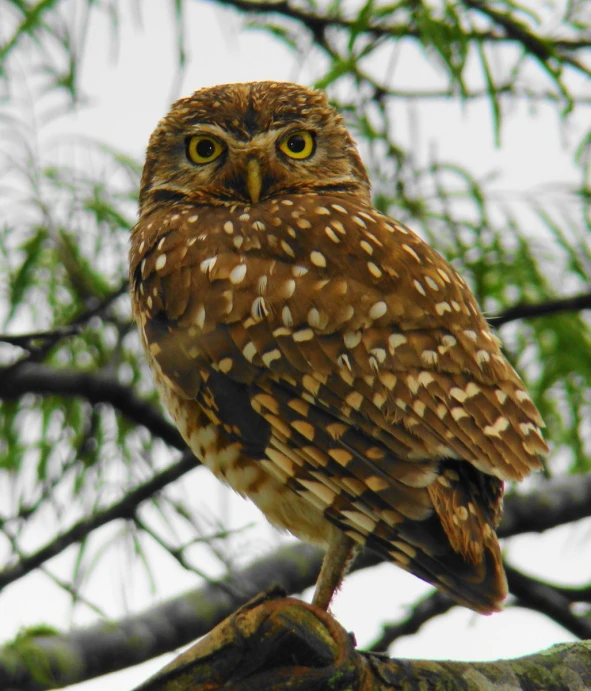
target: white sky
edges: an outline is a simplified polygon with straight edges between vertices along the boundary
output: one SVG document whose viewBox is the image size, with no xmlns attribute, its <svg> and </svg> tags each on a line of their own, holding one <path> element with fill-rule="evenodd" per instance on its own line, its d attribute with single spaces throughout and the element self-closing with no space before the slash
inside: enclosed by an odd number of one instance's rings
<svg viewBox="0 0 591 691">
<path fill-rule="evenodd" d="M 152 129 L 167 110 L 171 100 L 203 86 L 226 82 L 271 79 L 310 82 L 322 69 L 307 57 L 296 62 L 283 46 L 259 32 L 240 32 L 241 21 L 237 14 L 203 3 L 187 3 L 187 45 L 190 60 L 179 91 L 171 94 L 176 75 L 176 56 L 170 2 L 161 1 L 142 4 L 142 29 L 131 27 L 129 14 L 122 25 L 117 60 L 111 59 L 112 47 L 107 19 L 97 18 L 92 22 L 82 75 L 83 90 L 91 95 L 91 106 L 54 125 L 50 132 L 78 132 L 104 140 L 136 157 L 141 157 Z M 555 119 L 545 107 L 536 115 L 524 106 L 514 109 L 503 132 L 503 149 L 494 150 L 487 104 L 472 104 L 461 110 L 455 105 L 432 102 L 415 112 L 425 143 L 421 155 L 426 156 L 433 145 L 442 157 L 454 158 L 481 174 L 496 169 L 503 173 L 498 189 L 532 190 L 551 183 L 574 179 L 569 154 L 564 152 Z M 459 607 L 454 612 L 429 623 L 420 634 L 400 641 L 392 651 L 392 655 L 425 658 L 491 659 L 523 655 L 574 637 L 540 615 L 514 610 L 490 617 L 479 616 Z M 332 611 L 345 628 L 354 631 L 361 647 L 379 634 L 380 623 L 397 619 L 407 605 L 428 589 L 422 582 L 391 565 L 386 565 L 348 577 Z M 564 527 L 544 536 L 527 536 L 512 540 L 506 549 L 511 563 L 529 573 L 560 582 L 575 584 L 589 578 L 590 558 L 584 547 L 589 538 L 590 521 L 574 527 Z M 70 626 L 68 599 L 42 576 L 34 575 L 7 589 L 1 600 L 0 639 L 11 639 L 20 627 L 43 623 L 66 629 Z M 202 503 L 206 497 L 212 512 L 229 512 L 234 527 L 260 520 L 256 509 L 237 498 L 221 497 L 218 483 L 201 471 L 187 479 L 185 491 L 194 491 Z M 140 611 L 161 598 L 170 597 L 197 585 L 195 576 L 170 568 L 160 574 L 158 593 L 153 597 L 140 578 L 126 588 L 131 610 Z M 82 691 L 99 691 L 108 683 L 110 691 L 125 691 L 146 678 L 172 658 L 168 655 L 139 667 L 70 688 Z M 93 578 L 94 598 L 114 617 L 121 614 L 121 573 L 102 566 Z M 280 538 L 262 522 L 258 529 L 248 532 L 241 563 L 246 563 L 272 549 Z M 435 75 L 410 54 L 398 60 L 399 86 L 432 83 Z M 408 112 L 401 107 L 400 132 L 408 124 Z M 64 573 L 68 572 L 69 557 L 63 558 Z M 91 623 L 90 614 L 77 622 Z"/>
</svg>

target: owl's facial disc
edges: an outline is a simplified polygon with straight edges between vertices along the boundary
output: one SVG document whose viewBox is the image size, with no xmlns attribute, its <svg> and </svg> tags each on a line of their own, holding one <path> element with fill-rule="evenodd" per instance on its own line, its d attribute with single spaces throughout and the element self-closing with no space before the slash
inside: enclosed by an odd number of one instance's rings
<svg viewBox="0 0 591 691">
<path fill-rule="evenodd" d="M 210 124 L 200 124 L 186 140 L 186 158 L 192 172 L 191 183 L 192 192 L 198 194 L 201 189 L 207 187 L 212 195 L 222 202 L 233 202 L 239 201 L 254 204 L 276 194 L 297 192 L 302 186 L 316 184 L 319 176 L 319 164 L 314 160 L 325 145 L 317 146 L 318 135 L 313 131 L 296 126 L 275 127 L 263 132 L 256 132 L 247 138 L 237 138 L 221 126 Z"/>
<path fill-rule="evenodd" d="M 273 168 L 273 157 L 266 157 L 264 149 L 260 152 L 255 152 L 251 155 L 246 154 L 245 184 L 251 202 L 255 204 L 260 200 L 261 193 L 265 193 L 274 188 L 279 180 L 272 172 Z M 304 160 L 309 158 L 314 154 L 315 138 L 309 131 L 299 130 L 278 138 L 276 144 L 276 149 L 289 158 L 297 160 Z M 238 187 L 243 187 L 239 182 Z"/>
<path fill-rule="evenodd" d="M 353 140 L 344 126 L 341 116 L 329 105 L 325 94 L 297 85 L 272 82 L 255 82 L 206 88 L 176 102 L 151 136 L 140 194 L 142 211 L 166 198 L 199 205 L 254 204 L 279 196 L 306 194 L 360 194 L 369 202 L 369 181 Z"/>
</svg>

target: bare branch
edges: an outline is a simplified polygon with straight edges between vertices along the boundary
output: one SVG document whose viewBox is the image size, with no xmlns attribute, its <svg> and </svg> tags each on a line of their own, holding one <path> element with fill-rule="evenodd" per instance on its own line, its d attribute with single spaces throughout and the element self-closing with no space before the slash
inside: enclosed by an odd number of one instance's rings
<svg viewBox="0 0 591 691">
<path fill-rule="evenodd" d="M 18 335 L 0 335 L 0 342 L 6 343 L 27 350 L 37 348 L 42 344 L 46 346 L 54 344 L 60 340 L 80 333 L 81 329 L 79 325 L 69 325 L 61 327 L 57 327 L 51 330 Z"/>
<path fill-rule="evenodd" d="M 119 288 L 105 298 L 101 300 L 94 298 L 87 300 L 88 304 L 86 309 L 75 317 L 70 323 L 73 325 L 79 325 L 84 324 L 94 317 L 102 315 L 110 307 L 113 302 L 121 296 L 127 293 L 129 289 L 129 282 L 126 280 L 122 282 Z"/>
<path fill-rule="evenodd" d="M 469 689 L 528 691 L 535 686 L 537 691 L 563 690 L 586 691 L 591 683 L 591 646 L 588 642 L 555 646 L 539 653 L 511 660 L 475 662 L 400 660 L 356 650 L 354 638 L 326 611 L 293 598 L 285 598 L 281 591 L 275 588 L 253 599 L 221 623 L 206 637 L 196 643 L 134 691 L 188 691 L 192 689 L 277 689 L 289 687 L 292 691 L 311 689 L 356 689 L 360 691 L 399 691 Z"/>
<path fill-rule="evenodd" d="M 579 311 L 586 309 L 591 309 L 591 292 L 574 296 L 546 301 L 541 303 L 529 304 L 519 304 L 509 308 L 496 316 L 492 315 L 488 318 L 492 325 L 497 328 L 509 322 L 520 319 L 544 316 L 565 312 Z"/>
<path fill-rule="evenodd" d="M 118 519 L 132 519 L 140 504 L 150 498 L 156 493 L 200 464 L 191 452 L 187 450 L 179 462 L 172 465 L 143 484 L 126 494 L 124 498 L 105 509 L 97 512 L 73 525 L 70 529 L 64 532 L 32 554 L 23 557 L 15 564 L 0 571 L 0 590 L 32 571 L 63 551 L 71 545 L 82 540 L 100 527 Z"/>
<path fill-rule="evenodd" d="M 501 538 L 531 532 L 542 532 L 555 527 L 591 516 L 591 475 L 559 476 L 543 483 L 534 491 L 524 494 L 508 494 L 505 499 L 504 514 L 497 532 Z"/>
<path fill-rule="evenodd" d="M 408 616 L 403 620 L 394 624 L 390 624 L 382 626 L 382 634 L 368 649 L 373 652 L 385 652 L 394 641 L 401 637 L 414 634 L 426 623 L 435 617 L 448 611 L 457 605 L 446 595 L 439 591 L 435 591 L 414 604 L 410 609 Z"/>
<path fill-rule="evenodd" d="M 10 644 L 0 650 L 0 688 L 17 691 L 38 691 L 50 687 L 33 675 L 27 666 L 27 654 L 34 652 L 36 660 L 41 660 L 50 673 L 52 686 L 64 686 L 122 669 L 170 651 L 204 635 L 241 605 L 262 591 L 276 585 L 291 593 L 297 593 L 313 584 L 320 567 L 322 552 L 309 545 L 298 543 L 283 547 L 241 571 L 234 572 L 223 579 L 223 584 L 208 583 L 183 595 L 158 605 L 142 613 L 128 617 L 116 623 L 100 624 L 61 635 L 31 637 L 27 642 L 27 650 L 20 655 L 18 645 Z M 418 613 L 423 607 L 423 615 L 415 615 L 413 627 L 430 612 L 434 616 L 444 610 L 444 596 L 434 595 L 414 610 Z M 380 562 L 380 558 L 365 551 L 352 567 L 354 571 Z M 516 593 L 521 605 L 522 581 L 515 579 Z M 534 609 L 535 600 L 531 600 L 523 605 Z M 443 598 L 437 605 L 432 604 L 435 598 Z"/>
<path fill-rule="evenodd" d="M 90 298 L 86 309 L 71 320 L 68 324 L 57 326 L 50 331 L 15 336 L 5 335 L 0 336 L 0 341 L 18 346 L 28 351 L 26 356 L 15 362 L 4 370 L 4 374 L 12 373 L 29 364 L 39 362 L 43 360 L 55 344 L 64 338 L 67 338 L 80 332 L 83 325 L 95 316 L 104 315 L 115 300 L 128 291 L 128 282 L 124 281 L 119 288 L 101 300 L 94 297 Z"/>
<path fill-rule="evenodd" d="M 591 584 L 581 587 L 569 587 L 553 584 L 552 587 L 566 598 L 570 603 L 591 603 Z"/>
<path fill-rule="evenodd" d="M 518 605 L 544 614 L 581 639 L 591 639 L 591 621 L 585 616 L 578 616 L 572 613 L 569 607 L 570 603 L 568 599 L 551 585 L 524 574 L 513 568 L 506 565 L 506 573 L 510 591 L 517 599 Z"/>
<path fill-rule="evenodd" d="M 175 427 L 167 421 L 153 405 L 136 397 L 131 388 L 120 383 L 113 377 L 98 373 L 84 372 L 54 368 L 34 363 L 27 363 L 16 369 L 8 368 L 0 372 L 0 399 L 14 400 L 28 393 L 44 395 L 58 395 L 66 397 L 80 397 L 92 404 L 108 403 L 136 424 L 146 427 L 153 435 L 158 437 L 174 448 L 184 450 L 186 445 Z"/>
<path fill-rule="evenodd" d="M 209 583 L 200 588 L 161 604 L 143 613 L 126 618 L 116 623 L 108 622 L 62 635 L 33 637 L 27 644 L 28 651 L 35 650 L 35 657 L 46 668 L 54 686 L 61 687 L 131 666 L 177 648 L 205 634 L 242 604 L 275 582 L 289 592 L 298 592 L 314 582 L 321 560 L 321 551 L 302 543 L 277 550 L 273 555 L 223 579 L 224 586 Z M 26 653 L 20 655 L 17 644 L 0 649 L 0 688 L 5 690 L 34 691 L 49 688 L 48 684 L 37 678 L 28 667 Z M 240 595 L 233 598 L 232 591 Z"/>
</svg>

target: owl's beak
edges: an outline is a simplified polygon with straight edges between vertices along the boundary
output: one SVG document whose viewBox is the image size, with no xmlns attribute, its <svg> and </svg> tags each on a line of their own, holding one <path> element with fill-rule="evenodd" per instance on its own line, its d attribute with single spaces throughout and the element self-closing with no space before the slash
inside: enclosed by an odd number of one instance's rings
<svg viewBox="0 0 591 691">
<path fill-rule="evenodd" d="M 258 160 L 252 158 L 247 161 L 246 184 L 249 195 L 253 204 L 257 203 L 260 197 L 262 182 L 261 168 Z"/>
</svg>

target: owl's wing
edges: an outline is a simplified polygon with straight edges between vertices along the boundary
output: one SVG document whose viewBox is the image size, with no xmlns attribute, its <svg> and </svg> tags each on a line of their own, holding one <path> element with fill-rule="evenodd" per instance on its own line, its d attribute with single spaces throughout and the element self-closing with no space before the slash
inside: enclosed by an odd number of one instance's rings
<svg viewBox="0 0 591 691">
<path fill-rule="evenodd" d="M 138 247 L 150 237 L 148 230 L 136 234 L 137 250 L 132 249 L 132 277 L 144 322 L 144 336 L 159 366 L 180 394 L 199 400 L 248 453 L 352 536 L 477 609 L 490 609 L 490 602 L 483 605 L 486 582 L 503 580 L 498 547 L 492 531 L 499 519 L 503 480 L 518 480 L 540 465 L 539 455 L 547 451 L 540 432 L 541 420 L 522 383 L 501 352 L 466 285 L 450 265 L 409 230 L 368 209 L 360 211 L 341 202 L 302 199 L 293 204 L 293 224 L 273 223 L 273 218 L 243 212 L 210 214 L 207 234 L 190 234 L 190 217 L 153 219 L 159 234 L 146 253 Z"/>
</svg>

